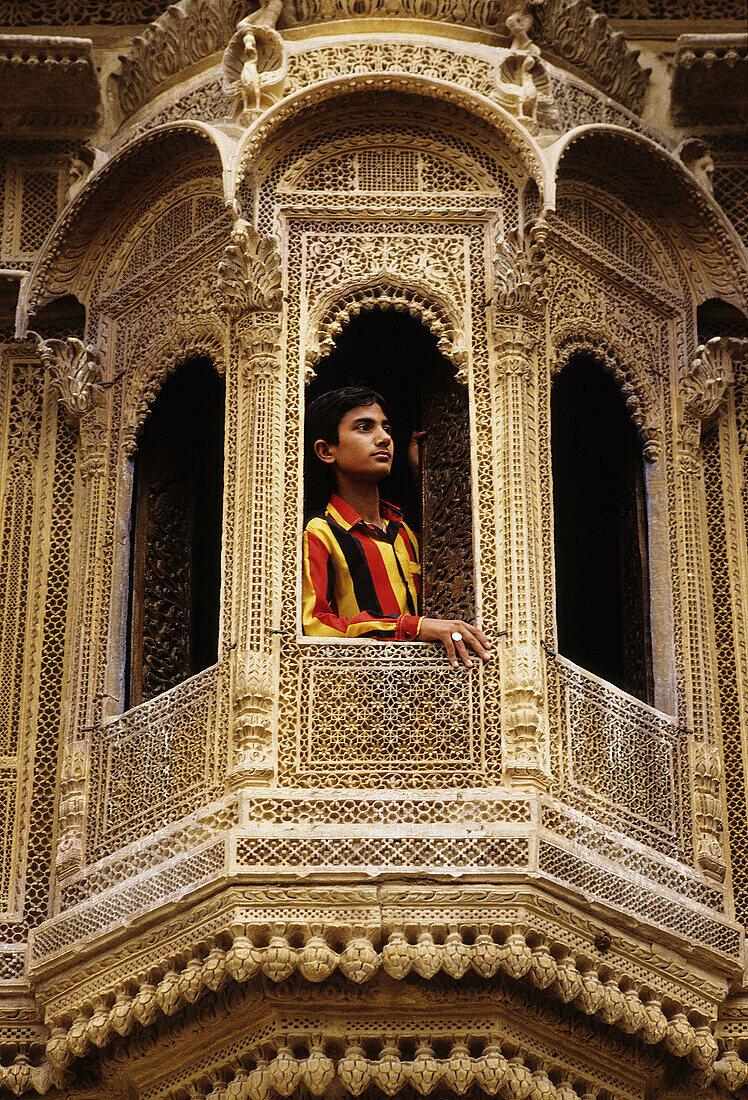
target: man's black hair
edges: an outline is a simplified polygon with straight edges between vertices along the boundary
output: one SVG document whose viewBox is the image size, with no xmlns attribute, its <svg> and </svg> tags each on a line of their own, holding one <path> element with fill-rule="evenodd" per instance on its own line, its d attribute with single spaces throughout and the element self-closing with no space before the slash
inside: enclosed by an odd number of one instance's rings
<svg viewBox="0 0 748 1100">
<path fill-rule="evenodd" d="M 313 452 L 314 443 L 321 438 L 332 445 L 339 441 L 339 425 L 346 413 L 355 408 L 379 404 L 389 419 L 390 413 L 386 402 L 377 392 L 366 386 L 347 386 L 323 394 L 313 401 L 306 412 L 306 438 L 309 458 Z"/>
</svg>

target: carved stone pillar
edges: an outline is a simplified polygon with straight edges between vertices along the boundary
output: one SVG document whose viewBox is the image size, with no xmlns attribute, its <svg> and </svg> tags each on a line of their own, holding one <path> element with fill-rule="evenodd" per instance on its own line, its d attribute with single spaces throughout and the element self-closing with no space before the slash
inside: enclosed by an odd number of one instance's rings
<svg viewBox="0 0 748 1100">
<path fill-rule="evenodd" d="M 73 529 L 73 559 L 77 562 L 71 594 L 72 623 L 65 728 L 63 734 L 63 754 L 56 867 L 58 875 L 70 874 L 82 867 L 85 850 L 86 785 L 87 773 L 86 739 L 80 734 L 100 717 L 94 713 L 96 664 L 93 652 L 97 639 L 92 637 L 93 605 L 98 585 L 98 533 L 103 504 L 102 472 L 105 466 L 106 425 L 100 385 L 103 373 L 100 352 L 75 337 L 39 341 L 38 351 L 58 396 L 60 412 L 79 430 L 78 482 Z"/>
<path fill-rule="evenodd" d="M 219 286 L 225 297 L 227 310 L 234 319 L 232 368 L 237 371 L 238 439 L 235 474 L 236 484 L 234 551 L 238 558 L 235 606 L 232 610 L 232 691 L 234 702 L 233 731 L 228 780 L 233 789 L 266 784 L 274 777 L 279 643 L 282 482 L 282 441 L 283 437 L 280 365 L 281 308 L 282 304 L 280 259 L 275 241 L 261 236 L 241 219 L 236 223 L 219 269 Z"/>
<path fill-rule="evenodd" d="M 689 720 L 695 733 L 691 749 L 691 773 L 693 778 L 694 822 L 697 863 L 704 872 L 720 880 L 725 877 L 726 868 L 724 848 L 720 757 L 717 746 L 719 735 L 718 718 L 719 711 L 711 594 L 703 462 L 700 447 L 702 426 L 717 415 L 733 378 L 729 341 L 717 337 L 698 349 L 682 383 L 678 462 L 680 516 L 679 521 L 684 579 L 687 659 L 689 664 L 686 682 L 692 685 Z"/>
<path fill-rule="evenodd" d="M 235 787 L 267 782 L 274 775 L 275 736 L 280 599 L 281 442 L 282 438 L 279 365 L 279 325 L 272 315 L 258 315 L 245 319 L 238 325 L 240 353 L 242 439 L 247 443 L 239 447 L 237 485 L 241 484 L 241 505 L 237 503 L 242 566 L 239 582 L 238 635 L 234 661 L 234 728 L 230 780 Z"/>
<path fill-rule="evenodd" d="M 497 492 L 500 538 L 499 560 L 503 567 L 506 643 L 501 654 L 502 724 L 502 753 L 504 777 L 509 782 L 543 788 L 548 784 L 547 753 L 547 722 L 545 717 L 543 669 L 540 644 L 540 573 L 537 559 L 540 524 L 538 496 L 535 485 L 537 468 L 534 384 L 536 368 L 535 340 L 517 330 L 500 329 L 495 333 L 494 390 L 496 421 L 500 434 L 495 443 L 498 479 Z"/>
<path fill-rule="evenodd" d="M 503 774 L 507 782 L 544 789 L 549 781 L 548 746 L 543 665 L 541 657 L 541 573 L 538 557 L 541 531 L 537 485 L 537 353 L 542 315 L 547 295 L 547 225 L 540 219 L 510 233 L 495 235 L 492 243 L 493 329 L 493 376 L 495 421 L 498 433 L 495 443 L 497 474 L 496 503 L 500 536 L 499 561 L 502 572 L 507 642 L 501 653 L 502 741 Z"/>
</svg>

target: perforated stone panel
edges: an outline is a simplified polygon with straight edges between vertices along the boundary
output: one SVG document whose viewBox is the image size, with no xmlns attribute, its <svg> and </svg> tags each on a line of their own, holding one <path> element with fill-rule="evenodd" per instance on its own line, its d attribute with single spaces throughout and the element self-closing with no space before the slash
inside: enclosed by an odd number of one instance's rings
<svg viewBox="0 0 748 1100">
<path fill-rule="evenodd" d="M 0 939 L 23 943 L 30 928 L 48 914 L 53 815 L 56 794 L 61 682 L 66 625 L 74 463 L 73 433 L 62 423 L 56 427 L 54 410 L 39 362 L 17 357 L 6 372 L 9 388 L 0 395 L 0 431 L 10 427 L 5 450 L 5 476 L 0 494 L 0 727 L 6 732 L 2 773 L 5 789 L 0 846 L 3 852 Z M 47 568 L 40 568 L 40 538 L 47 539 Z M 23 639 L 34 637 L 39 647 L 26 652 Z M 38 697 L 38 711 L 32 711 Z M 9 355 L 1 346 L 0 355 Z"/>
</svg>

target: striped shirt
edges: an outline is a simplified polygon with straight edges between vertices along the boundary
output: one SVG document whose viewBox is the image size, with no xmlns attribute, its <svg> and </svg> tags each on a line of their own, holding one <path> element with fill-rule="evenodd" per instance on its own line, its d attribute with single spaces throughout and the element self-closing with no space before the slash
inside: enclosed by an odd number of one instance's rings
<svg viewBox="0 0 748 1100">
<path fill-rule="evenodd" d="M 313 517 L 305 527 L 303 553 L 304 565 L 302 594 L 304 634 L 320 637 L 371 638 L 402 640 L 412 640 L 417 636 L 421 620 L 418 614 L 420 583 L 419 551 L 417 538 L 404 521 L 398 508 L 380 501 L 380 512 L 387 525 L 384 531 L 367 523 L 340 497 L 333 494 L 323 516 Z"/>
</svg>

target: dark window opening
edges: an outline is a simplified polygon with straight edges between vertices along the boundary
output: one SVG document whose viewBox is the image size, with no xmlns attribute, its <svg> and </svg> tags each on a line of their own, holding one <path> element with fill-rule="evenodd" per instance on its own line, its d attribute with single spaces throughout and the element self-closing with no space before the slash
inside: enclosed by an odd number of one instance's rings
<svg viewBox="0 0 748 1100">
<path fill-rule="evenodd" d="M 475 613 L 468 406 L 466 388 L 455 381 L 455 366 L 439 352 L 434 336 L 418 319 L 393 310 L 365 311 L 350 321 L 339 336 L 332 352 L 318 364 L 315 380 L 307 387 L 307 404 L 328 390 L 361 383 L 379 392 L 388 403 L 392 417 L 395 452 L 392 473 L 380 484 L 382 498 L 403 507 L 407 522 L 421 535 L 423 613 L 436 617 L 460 617 L 472 621 Z M 331 487 L 318 464 L 307 456 L 305 490 L 307 516 L 324 509 Z M 407 462 L 407 446 L 412 431 L 423 428 L 428 432 L 422 449 L 421 488 L 413 485 Z"/>
<path fill-rule="evenodd" d="M 593 361 L 580 356 L 563 369 L 554 382 L 551 395 L 553 483 L 558 643 L 560 652 L 579 665 L 649 703 L 653 702 L 653 687 L 649 603 L 646 502 L 641 445 L 622 396 L 614 381 Z"/>
<path fill-rule="evenodd" d="M 709 299 L 700 305 L 697 310 L 697 327 L 699 344 L 703 344 L 715 337 L 725 337 L 748 338 L 748 318 L 736 307 L 720 299 Z"/>
<path fill-rule="evenodd" d="M 181 366 L 166 382 L 155 401 L 141 435 L 135 461 L 131 533 L 131 555 L 126 682 L 128 706 L 138 705 L 216 662 L 218 653 L 225 385 L 207 359 L 192 359 Z"/>
<path fill-rule="evenodd" d="M 63 338 L 67 336 L 76 336 L 82 339 L 84 335 L 86 322 L 85 308 L 74 295 L 64 295 L 49 302 L 38 310 L 30 319 L 30 329 L 36 332 L 44 338 Z"/>
</svg>

